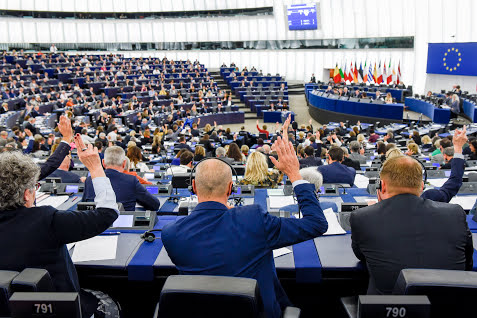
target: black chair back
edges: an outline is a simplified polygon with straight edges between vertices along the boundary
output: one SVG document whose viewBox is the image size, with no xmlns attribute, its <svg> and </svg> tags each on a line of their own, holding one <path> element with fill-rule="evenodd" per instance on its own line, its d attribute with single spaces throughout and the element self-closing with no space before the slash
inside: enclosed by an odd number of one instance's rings
<svg viewBox="0 0 477 318">
<path fill-rule="evenodd" d="M 261 298 L 257 281 L 253 279 L 218 276 L 202 276 L 174 275 L 168 277 L 161 292 L 158 307 L 158 317 L 163 318 L 187 318 L 191 317 L 200 318 L 219 318 L 228 317 L 235 318 L 248 317 L 252 318 L 257 317 L 263 317 L 263 304 Z"/>
</svg>

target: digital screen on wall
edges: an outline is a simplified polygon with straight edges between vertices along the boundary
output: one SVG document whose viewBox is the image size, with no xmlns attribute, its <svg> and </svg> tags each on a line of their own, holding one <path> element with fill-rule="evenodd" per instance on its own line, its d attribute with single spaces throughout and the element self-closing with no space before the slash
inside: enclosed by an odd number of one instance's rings
<svg viewBox="0 0 477 318">
<path fill-rule="evenodd" d="M 316 3 L 311 3 L 309 4 L 304 4 L 288 5 L 287 8 L 288 20 L 289 30 L 315 30 L 318 28 L 317 11 L 317 7 Z"/>
</svg>

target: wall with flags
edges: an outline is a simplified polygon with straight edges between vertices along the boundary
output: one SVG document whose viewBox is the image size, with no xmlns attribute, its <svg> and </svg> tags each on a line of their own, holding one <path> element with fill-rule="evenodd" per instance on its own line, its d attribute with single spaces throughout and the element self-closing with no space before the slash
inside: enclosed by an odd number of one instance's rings
<svg viewBox="0 0 477 318">
<path fill-rule="evenodd" d="M 408 84 L 410 83 L 405 81 L 407 77 L 403 77 L 402 72 L 401 60 L 393 60 L 390 58 L 378 61 L 365 59 L 361 60 L 353 60 L 337 63 L 334 68 L 330 70 L 330 76 L 335 83 L 342 83 L 343 81 L 347 84 L 357 83 L 374 84 Z M 324 74 L 325 77 L 328 74 Z"/>
</svg>

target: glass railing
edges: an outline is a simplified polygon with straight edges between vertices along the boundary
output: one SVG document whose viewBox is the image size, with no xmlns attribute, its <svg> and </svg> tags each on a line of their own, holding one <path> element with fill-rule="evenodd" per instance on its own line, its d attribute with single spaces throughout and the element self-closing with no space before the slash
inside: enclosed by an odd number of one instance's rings
<svg viewBox="0 0 477 318">
<path fill-rule="evenodd" d="M 299 49 L 397 49 L 406 49 L 414 47 L 414 37 L 386 37 L 383 38 L 332 39 L 312 40 L 295 40 L 253 41 L 228 41 L 206 42 L 171 42 L 149 43 L 61 43 L 55 44 L 60 51 L 81 50 L 106 51 L 128 51 L 167 50 L 241 50 L 245 49 L 250 50 L 276 50 Z M 29 43 L 0 43 L 0 50 L 7 50 L 20 49 L 36 51 L 48 51 L 51 44 Z"/>
<path fill-rule="evenodd" d="M 245 16 L 250 16 L 273 15 L 273 7 L 261 7 L 259 8 L 227 9 L 220 10 L 186 11 L 154 12 L 71 12 L 32 11 L 14 10 L 0 10 L 0 17 L 34 18 L 61 19 L 156 19 L 199 18 L 222 17 Z"/>
</svg>

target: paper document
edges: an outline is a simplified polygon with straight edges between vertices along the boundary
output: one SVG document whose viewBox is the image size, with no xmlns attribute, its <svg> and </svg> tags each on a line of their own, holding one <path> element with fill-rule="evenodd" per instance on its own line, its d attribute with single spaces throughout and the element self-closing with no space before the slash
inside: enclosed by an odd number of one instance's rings
<svg viewBox="0 0 477 318">
<path fill-rule="evenodd" d="M 288 205 L 296 204 L 295 203 L 293 196 L 270 196 L 269 199 L 269 207 L 272 209 L 278 209 Z"/>
<path fill-rule="evenodd" d="M 70 250 L 75 246 L 76 242 L 67 244 L 66 245 L 68 252 Z"/>
<path fill-rule="evenodd" d="M 465 195 L 463 196 L 456 196 L 451 199 L 450 203 L 453 204 L 457 204 L 461 206 L 464 210 L 471 210 L 474 205 L 476 201 L 477 197 L 476 195 Z"/>
<path fill-rule="evenodd" d="M 103 236 L 98 236 L 85 240 L 76 243 L 72 258 L 73 262 L 77 262 L 94 261 L 102 260 L 115 259 L 116 257 L 117 243 L 119 235 L 105 235 Z"/>
<path fill-rule="evenodd" d="M 40 202 L 37 202 L 36 206 L 51 206 L 55 208 L 57 208 L 62 204 L 68 200 L 69 196 L 50 196 Z"/>
<path fill-rule="evenodd" d="M 276 258 L 281 256 L 284 255 L 291 253 L 293 252 L 290 249 L 286 248 L 281 248 L 273 250 L 273 257 Z"/>
<path fill-rule="evenodd" d="M 431 185 L 435 187 L 439 187 L 439 188 L 443 186 L 443 184 L 449 179 L 445 178 L 437 178 L 435 179 L 428 179 L 428 181 Z"/>
<path fill-rule="evenodd" d="M 367 188 L 367 187 L 369 183 L 369 178 L 364 176 L 365 175 L 356 174 L 354 184 L 359 188 Z"/>
<path fill-rule="evenodd" d="M 112 226 L 110 226 L 114 228 L 119 227 L 126 227 L 128 228 L 133 227 L 134 215 L 119 215 L 117 219 L 114 221 Z"/>
<path fill-rule="evenodd" d="M 284 194 L 283 189 L 267 189 L 267 192 L 268 196 L 283 196 Z"/>
<path fill-rule="evenodd" d="M 155 179 L 154 178 L 154 173 L 145 173 L 144 175 L 144 179 L 149 180 Z"/>
<path fill-rule="evenodd" d="M 333 235 L 346 234 L 346 232 L 341 226 L 338 221 L 337 216 L 337 214 L 333 212 L 334 211 L 330 208 L 323 210 L 325 216 L 328 223 L 328 228 L 327 232 L 322 235 Z"/>
</svg>

